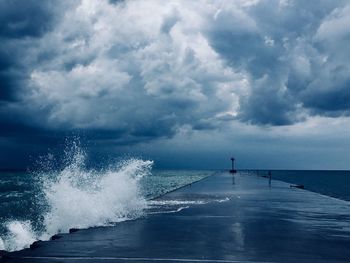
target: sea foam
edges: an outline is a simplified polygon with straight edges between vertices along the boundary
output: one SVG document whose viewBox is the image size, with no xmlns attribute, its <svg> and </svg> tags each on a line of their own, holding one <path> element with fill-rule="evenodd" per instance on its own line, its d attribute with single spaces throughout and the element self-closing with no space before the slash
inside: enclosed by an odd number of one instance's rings
<svg viewBox="0 0 350 263">
<path fill-rule="evenodd" d="M 1 237 L 0 238 L 0 250 L 5 250 L 5 244 Z"/>
<path fill-rule="evenodd" d="M 53 235 L 57 233 L 67 232 L 71 228 L 84 228 L 109 225 L 113 223 L 136 218 L 142 216 L 147 204 L 145 199 L 142 195 L 140 188 L 140 179 L 149 173 L 152 166 L 152 161 L 146 161 L 135 159 L 126 160 L 116 165 L 116 168 L 110 168 L 103 171 L 88 170 L 84 168 L 85 154 L 78 146 L 74 145 L 73 150 L 67 155 L 69 160 L 64 168 L 58 172 L 44 173 L 40 175 L 41 181 L 40 192 L 39 196 L 44 199 L 43 206 L 43 217 L 40 230 L 34 230 L 33 222 L 25 221 L 13 221 L 7 223 L 8 234 L 0 241 L 0 246 L 9 251 L 19 250 L 27 247 L 36 240 L 47 240 Z"/>
<path fill-rule="evenodd" d="M 31 226 L 30 221 L 12 221 L 7 224 L 7 227 L 9 231 L 9 235 L 7 237 L 3 242 L 4 249 L 10 251 L 20 250 L 21 249 L 27 247 L 36 240 L 36 235 L 33 231 Z"/>
</svg>

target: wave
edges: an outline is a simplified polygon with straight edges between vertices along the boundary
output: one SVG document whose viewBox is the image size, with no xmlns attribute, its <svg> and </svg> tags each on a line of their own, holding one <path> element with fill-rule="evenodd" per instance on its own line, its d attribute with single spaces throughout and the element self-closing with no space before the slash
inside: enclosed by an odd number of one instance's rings
<svg viewBox="0 0 350 263">
<path fill-rule="evenodd" d="M 5 244 L 1 237 L 0 238 L 0 251 L 3 250 L 5 250 Z"/>
<path fill-rule="evenodd" d="M 6 225 L 8 229 L 9 234 L 2 241 L 3 250 L 12 251 L 22 249 L 27 247 L 37 239 L 37 235 L 33 230 L 30 221 L 11 221 L 13 222 L 8 222 Z"/>
<path fill-rule="evenodd" d="M 142 216 L 147 205 L 146 199 L 143 196 L 140 187 L 140 179 L 150 172 L 153 162 L 136 159 L 131 159 L 118 163 L 115 167 L 102 171 L 98 171 L 85 169 L 84 163 L 86 158 L 85 153 L 74 143 L 72 149 L 66 153 L 67 164 L 60 172 L 48 172 L 40 174 L 40 187 L 38 204 L 42 206 L 43 215 L 38 231 L 37 222 L 25 221 L 12 221 L 6 223 L 7 231 L 6 236 L 0 238 L 0 248 L 9 251 L 19 250 L 27 247 L 36 240 L 47 240 L 53 235 L 57 233 L 68 232 L 70 228 L 84 228 L 109 225 L 118 222 Z"/>
</svg>

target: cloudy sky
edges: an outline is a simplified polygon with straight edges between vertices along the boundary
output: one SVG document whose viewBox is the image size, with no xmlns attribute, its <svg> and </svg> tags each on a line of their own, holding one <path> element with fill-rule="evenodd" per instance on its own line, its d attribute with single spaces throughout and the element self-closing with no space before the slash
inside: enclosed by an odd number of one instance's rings
<svg viewBox="0 0 350 263">
<path fill-rule="evenodd" d="M 240 168 L 312 169 L 350 169 L 350 2 L 334 0 L 306 1 L 302 0 L 172 1 L 53 0 L 43 1 L 0 0 L 0 168 L 16 168 L 28 166 L 37 156 L 52 150 L 62 149 L 66 138 L 77 136 L 96 162 L 116 156 L 135 156 L 154 159 L 158 168 L 226 168 L 229 164 L 228 159 L 232 154 L 236 157 Z"/>
</svg>

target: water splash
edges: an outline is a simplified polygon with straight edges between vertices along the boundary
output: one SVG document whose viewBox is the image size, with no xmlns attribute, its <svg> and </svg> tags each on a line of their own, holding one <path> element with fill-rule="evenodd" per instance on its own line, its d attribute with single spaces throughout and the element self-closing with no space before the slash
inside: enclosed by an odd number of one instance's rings
<svg viewBox="0 0 350 263">
<path fill-rule="evenodd" d="M 65 150 L 65 166 L 61 171 L 57 172 L 51 171 L 40 174 L 40 184 L 38 196 L 41 200 L 38 203 L 42 205 L 43 216 L 38 228 L 33 226 L 39 222 L 21 221 L 14 221 L 7 223 L 8 234 L 0 242 L 0 250 L 2 245 L 6 250 L 11 251 L 22 249 L 28 247 L 34 241 L 39 239 L 43 240 L 47 240 L 54 234 L 63 232 L 67 232 L 71 228 L 88 228 L 88 227 L 109 225 L 113 223 L 136 218 L 143 215 L 144 208 L 146 208 L 146 201 L 141 192 L 139 180 L 150 172 L 153 162 L 134 159 L 121 162 L 114 168 L 110 168 L 106 170 L 100 171 L 86 169 L 84 164 L 86 157 L 85 152 L 80 148 L 78 143 L 74 142 L 69 150 Z M 51 167 L 50 162 L 45 162 L 45 166 Z M 53 160 L 52 156 L 49 157 Z"/>
<path fill-rule="evenodd" d="M 7 224 L 7 227 L 10 233 L 4 241 L 4 249 L 10 251 L 18 250 L 24 248 L 28 246 L 36 240 L 36 234 L 33 232 L 32 227 L 30 221 L 12 221 Z"/>
<path fill-rule="evenodd" d="M 101 174 L 94 171 L 83 171 L 75 164 L 64 169 L 56 182 L 47 182 L 44 187 L 44 192 L 50 208 L 50 212 L 45 215 L 44 222 L 46 228 L 46 232 L 50 235 L 57 232 L 65 232 L 72 227 L 84 228 L 94 226 L 106 225 L 112 222 L 117 222 L 141 216 L 143 210 L 146 206 L 146 202 L 140 193 L 138 182 L 149 170 L 152 163 L 139 160 L 130 160 L 123 163 L 119 169 L 106 171 Z"/>
<path fill-rule="evenodd" d="M 0 238 L 0 250 L 5 250 L 5 244 L 1 237 Z"/>
</svg>

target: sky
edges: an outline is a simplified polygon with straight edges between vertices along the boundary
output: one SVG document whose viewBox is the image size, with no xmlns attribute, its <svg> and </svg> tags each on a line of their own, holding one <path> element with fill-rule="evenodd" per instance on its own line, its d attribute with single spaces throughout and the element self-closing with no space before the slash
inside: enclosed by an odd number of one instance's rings
<svg viewBox="0 0 350 263">
<path fill-rule="evenodd" d="M 100 164 L 117 157 L 125 158 L 134 157 L 154 160 L 158 169 L 217 169 L 229 167 L 231 155 L 237 158 L 237 168 L 268 169 L 350 169 L 350 2 L 337 0 L 306 1 L 302 0 L 172 1 L 53 0 L 43 1 L 0 0 L 0 168 L 22 168 L 30 166 L 40 156 L 52 151 L 58 155 L 72 138 L 78 138 L 83 148 L 88 152 L 91 163 Z"/>
</svg>

